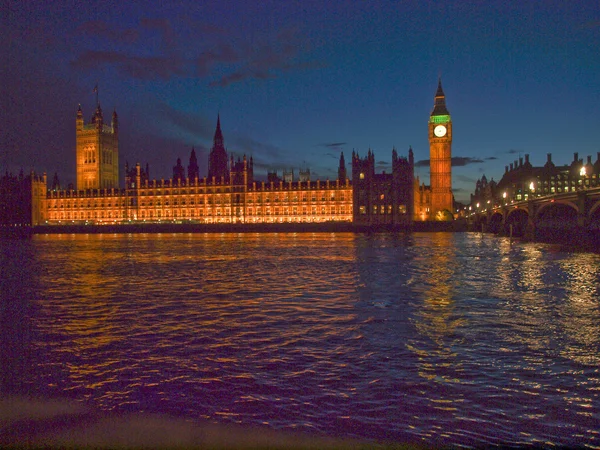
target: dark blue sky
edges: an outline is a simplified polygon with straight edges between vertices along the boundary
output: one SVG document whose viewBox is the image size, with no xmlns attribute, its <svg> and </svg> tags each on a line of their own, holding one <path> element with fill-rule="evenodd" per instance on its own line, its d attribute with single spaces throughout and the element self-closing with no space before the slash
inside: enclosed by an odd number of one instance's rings
<svg viewBox="0 0 600 450">
<path fill-rule="evenodd" d="M 457 200 L 466 200 L 481 174 L 499 180 L 507 164 L 528 152 L 534 165 L 543 165 L 549 152 L 558 165 L 572 161 L 574 151 L 584 158 L 600 151 L 600 6 L 598 1 L 404 1 L 400 2 L 300 1 L 246 1 L 164 2 L 170 6 L 149 6 L 155 2 L 53 2 L 9 1 L 2 11 L 0 93 L 0 169 L 58 172 L 62 182 L 75 181 L 75 113 L 80 103 L 87 122 L 95 107 L 94 85 L 98 82 L 100 102 L 107 118 L 115 107 L 120 119 L 120 161 L 150 163 L 151 177 L 170 178 L 177 156 L 186 163 L 193 145 L 200 153 L 201 171 L 206 172 L 206 152 L 210 147 L 217 116 L 220 112 L 226 147 L 232 153 L 253 155 L 259 175 L 267 169 L 309 167 L 314 177 L 335 179 L 340 150 L 348 162 L 353 149 L 364 155 L 371 147 L 382 170 L 389 170 L 393 146 L 404 156 L 411 144 L 420 165 L 416 171 L 423 182 L 429 183 L 427 124 L 440 74 L 453 122 L 453 155 L 464 165 L 453 168 L 453 185 Z"/>
</svg>

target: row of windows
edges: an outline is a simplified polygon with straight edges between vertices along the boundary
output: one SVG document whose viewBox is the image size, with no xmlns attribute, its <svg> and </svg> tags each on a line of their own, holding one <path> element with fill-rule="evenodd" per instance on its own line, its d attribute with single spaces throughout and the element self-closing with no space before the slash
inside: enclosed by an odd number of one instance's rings
<svg viewBox="0 0 600 450">
<path fill-rule="evenodd" d="M 86 149 L 83 151 L 84 157 L 84 164 L 96 164 L 96 151 L 93 149 Z M 113 151 L 102 151 L 102 156 L 101 160 L 103 164 L 113 164 Z"/>
<path fill-rule="evenodd" d="M 139 192 L 140 196 L 197 195 L 195 194 L 213 195 L 221 193 L 225 194 L 224 197 L 229 198 L 231 194 L 230 188 L 208 188 L 206 189 L 200 188 L 198 189 L 181 189 L 149 191 L 141 190 Z M 303 191 L 295 192 L 291 198 L 295 201 L 301 197 L 305 201 L 310 192 L 313 202 L 319 197 L 323 202 L 327 199 L 334 200 L 334 199 L 343 200 L 350 198 L 352 194 L 351 190 L 344 188 L 345 189 L 335 190 Z M 289 201 L 288 191 L 284 191 L 279 194 L 274 194 L 270 192 L 258 192 L 252 191 L 239 194 L 241 198 L 252 199 L 264 198 L 267 202 L 272 198 L 276 201 Z M 51 197 L 75 197 L 79 193 L 76 191 L 54 191 L 50 193 Z M 93 169 L 85 170 L 91 174 L 85 182 L 85 189 L 91 189 L 93 184 L 94 174 L 97 172 Z M 113 191 L 108 191 L 103 193 L 104 196 L 124 196 L 124 191 L 117 188 Z M 91 192 L 81 192 L 81 197 L 90 197 Z M 98 192 L 94 191 L 91 197 L 97 196 Z M 131 191 L 129 197 L 135 196 Z"/>
<path fill-rule="evenodd" d="M 271 198 L 275 202 L 299 201 L 300 198 L 303 201 L 307 201 L 308 197 L 308 193 L 301 193 L 300 196 L 294 194 L 291 198 L 287 195 L 271 197 L 267 194 L 246 194 L 245 197 L 248 202 L 257 201 L 263 201 L 270 202 Z M 324 191 L 317 194 L 313 192 L 310 198 L 314 202 L 318 198 L 322 201 L 331 200 L 329 201 L 339 200 L 345 200 L 346 198 L 351 196 L 351 193 L 339 192 L 334 191 L 327 194 Z M 165 190 L 164 195 L 188 195 L 184 189 L 183 191 L 178 192 L 173 190 L 172 194 Z M 154 192 L 149 190 L 148 194 L 141 190 L 141 195 L 144 196 L 162 195 L 160 191 Z M 199 194 L 203 194 L 202 189 L 199 189 Z M 189 194 L 195 194 L 195 192 L 190 191 Z M 227 194 L 224 198 L 231 198 Z M 240 195 L 240 199 L 244 197 Z M 220 196 L 216 195 L 218 199 Z"/>
<path fill-rule="evenodd" d="M 105 204 L 96 202 L 92 204 L 91 202 L 85 203 L 86 202 L 75 203 L 67 202 L 66 204 L 54 202 L 50 203 L 51 208 L 81 208 L 85 207 L 90 208 L 92 207 L 97 208 L 99 207 L 104 208 Z M 198 198 L 198 205 L 206 204 L 210 205 L 214 204 L 218 205 L 231 203 L 229 198 L 222 198 L 219 196 L 215 197 L 213 203 L 213 196 Z M 188 205 L 196 205 L 195 198 L 191 197 L 187 198 L 176 198 L 172 201 L 172 205 L 176 206 L 181 205 L 183 206 Z M 152 199 L 147 202 L 142 199 L 140 203 L 141 206 L 162 206 L 163 202 L 159 199 L 153 201 Z M 123 200 L 119 203 L 118 201 L 106 203 L 106 207 L 120 206 L 125 206 L 125 201 Z M 262 204 L 264 199 L 259 198 L 255 200 L 257 204 Z M 171 203 L 168 199 L 164 201 L 164 206 L 170 206 Z M 342 198 L 338 199 L 332 198 L 328 201 L 346 201 Z M 270 198 L 265 198 L 263 203 L 271 204 Z M 249 205 L 255 203 L 251 197 L 247 202 Z M 291 203 L 298 202 L 298 198 L 293 198 Z M 307 198 L 303 197 L 301 202 L 306 203 Z M 316 203 L 316 198 L 312 196 L 311 201 Z M 279 199 L 275 198 L 273 203 L 279 203 Z M 284 200 L 283 203 L 289 203 L 289 200 Z M 327 201 L 323 196 L 322 201 Z M 135 198 L 129 198 L 131 201 Z"/>
<path fill-rule="evenodd" d="M 541 193 L 547 194 L 552 193 L 562 193 L 575 192 L 582 189 L 575 186 L 571 187 L 568 186 L 563 188 L 559 187 L 558 188 L 552 187 L 549 189 L 547 188 L 539 189 L 533 192 Z M 528 198 L 528 194 L 524 194 L 518 193 L 516 196 L 516 200 L 522 200 Z"/>
<path fill-rule="evenodd" d="M 142 210 L 139 212 L 140 218 L 191 218 L 207 216 L 231 216 L 231 208 L 217 209 L 181 210 L 183 211 L 173 210 L 158 211 L 150 210 Z M 64 220 L 119 219 L 127 217 L 127 211 L 83 211 L 79 212 L 71 212 L 49 213 L 50 220 Z M 290 211 L 286 210 L 281 212 L 277 209 L 274 211 L 258 209 L 254 210 L 250 208 L 245 215 L 250 216 L 290 216 Z M 332 207 L 329 212 L 330 216 L 346 215 L 346 209 L 342 207 L 338 210 Z M 295 216 L 300 215 L 307 216 L 309 212 L 305 206 L 300 212 L 295 209 L 292 210 L 291 215 Z M 318 214 L 324 215 L 329 213 L 323 207 L 318 213 L 316 208 L 312 208 L 310 214 L 314 216 Z M 241 211 L 237 211 L 237 215 L 241 215 Z"/>
<path fill-rule="evenodd" d="M 282 214 L 298 214 L 299 209 L 297 207 L 291 208 L 280 208 L 276 207 L 272 209 L 268 207 L 264 208 L 247 208 L 247 214 L 251 215 L 254 214 L 265 214 L 269 215 L 273 214 L 277 215 Z M 328 209 L 331 214 L 336 214 L 338 213 L 345 214 L 347 209 L 350 213 L 351 207 L 346 208 L 345 206 L 327 208 L 324 206 L 318 208 L 314 206 L 310 208 L 311 213 L 316 214 L 318 210 L 320 214 L 325 214 Z M 206 210 L 207 214 L 211 214 L 211 211 L 215 211 L 219 214 L 224 210 L 228 215 L 231 208 L 207 208 Z M 105 211 L 101 210 L 95 212 L 103 215 L 116 213 L 120 210 L 112 211 Z M 300 210 L 302 214 L 308 214 L 308 207 L 304 206 Z M 180 212 L 184 215 L 186 215 L 188 210 L 184 209 Z M 205 210 L 200 208 L 199 211 L 203 214 Z M 194 209 L 190 209 L 190 213 L 193 214 Z M 78 214 L 79 210 L 72 213 L 73 214 Z M 65 213 L 71 215 L 70 210 Z M 177 209 L 173 209 L 173 211 L 180 211 Z"/>
<path fill-rule="evenodd" d="M 96 163 L 96 153 L 94 149 L 89 148 L 84 150 L 84 162 L 85 164 Z"/>
<path fill-rule="evenodd" d="M 62 204 L 59 204 L 55 202 L 50 202 L 50 208 L 58 208 L 62 209 L 64 208 L 68 209 L 75 208 L 106 208 L 104 203 L 98 205 L 97 203 L 91 204 L 92 203 L 83 204 L 85 203 L 76 204 L 66 203 L 66 205 Z M 125 206 L 125 202 L 124 201 L 119 204 L 118 202 L 113 203 L 108 203 L 106 206 L 108 208 L 114 207 Z"/>
<path fill-rule="evenodd" d="M 553 175 L 549 177 L 552 180 L 556 180 L 560 181 L 571 180 L 575 179 L 576 180 L 578 179 L 583 175 L 581 174 L 574 175 L 565 173 L 566 174 L 561 174 Z M 597 177 L 597 173 L 593 173 L 588 175 L 589 178 L 596 179 Z"/>
<path fill-rule="evenodd" d="M 113 164 L 113 152 L 111 151 L 102 151 L 103 155 L 102 162 L 105 164 Z"/>
<path fill-rule="evenodd" d="M 382 215 L 383 214 L 392 214 L 392 205 L 373 205 L 372 209 L 372 213 L 377 215 L 378 214 Z M 407 214 L 407 209 L 406 205 L 398 205 L 398 214 Z M 367 213 L 367 208 L 363 205 L 359 205 L 359 214 L 364 215 Z"/>
<path fill-rule="evenodd" d="M 161 195 L 163 192 L 159 189 L 163 188 L 166 195 L 172 194 L 177 195 L 177 194 L 216 193 L 227 193 L 241 190 L 229 185 L 221 187 L 209 184 L 204 187 L 187 187 L 182 184 L 181 187 L 174 185 L 170 185 L 169 179 L 164 187 L 160 181 L 153 180 L 157 184 L 153 187 L 153 183 L 143 183 L 139 190 L 141 195 Z M 312 187 L 304 185 L 300 187 L 296 186 L 289 187 L 285 183 L 281 189 L 278 184 L 274 184 L 273 189 L 270 189 L 270 183 L 257 182 L 250 190 L 251 193 L 277 192 L 304 191 L 319 191 L 324 190 L 328 191 L 333 190 L 337 191 L 342 190 L 349 190 L 349 187 L 344 184 L 337 185 L 334 181 L 327 186 L 326 182 L 320 182 L 318 189 L 314 182 Z M 135 189 L 135 181 L 129 185 Z M 155 191 L 152 189 L 158 189 Z"/>
</svg>

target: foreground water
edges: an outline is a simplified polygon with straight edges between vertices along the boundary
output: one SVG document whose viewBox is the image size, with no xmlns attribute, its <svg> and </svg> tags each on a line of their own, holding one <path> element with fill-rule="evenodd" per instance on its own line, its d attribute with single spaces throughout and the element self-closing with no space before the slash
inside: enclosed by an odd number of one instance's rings
<svg viewBox="0 0 600 450">
<path fill-rule="evenodd" d="M 600 446 L 600 254 L 570 253 L 549 245 L 524 243 L 474 233 L 391 235 L 327 234 L 40 235 L 24 241 L 2 241 L 2 317 L 0 339 L 2 395 L 73 399 L 104 411 L 157 413 L 197 421 L 229 423 L 367 440 L 411 442 L 431 445 L 548 444 Z"/>
</svg>

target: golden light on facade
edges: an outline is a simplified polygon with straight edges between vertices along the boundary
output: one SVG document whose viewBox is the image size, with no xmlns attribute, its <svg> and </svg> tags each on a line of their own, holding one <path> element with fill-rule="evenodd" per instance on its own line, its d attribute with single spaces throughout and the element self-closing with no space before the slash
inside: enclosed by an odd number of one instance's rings
<svg viewBox="0 0 600 450">
<path fill-rule="evenodd" d="M 183 222 L 206 223 L 291 223 L 339 221 L 352 221 L 352 188 L 349 183 L 331 182 L 277 183 L 254 183 L 250 186 L 214 185 L 203 179 L 197 183 L 189 182 L 176 184 L 171 180 L 152 181 L 139 188 L 122 190 L 118 189 L 99 190 L 93 195 L 86 191 L 62 191 L 50 192 L 46 200 L 45 209 L 48 223 L 58 223 L 66 220 L 77 223 L 93 223 L 166 222 L 179 223 Z"/>
<path fill-rule="evenodd" d="M 337 180 L 312 181 L 306 176 L 295 182 L 284 177 L 285 181 L 254 182 L 252 158 L 228 162 L 218 118 L 212 152 L 219 150 L 219 159 L 209 159 L 209 175 L 213 163 L 219 162 L 219 174 L 200 179 L 196 156 L 193 148 L 187 177 L 179 159 L 172 179 L 150 180 L 148 166 L 145 171 L 138 165 L 125 168 L 125 189 L 119 188 L 118 146 L 119 128 L 117 114 L 113 112 L 110 124 L 104 120 L 99 103 L 90 123 L 85 123 L 80 107 L 76 119 L 76 149 L 77 181 L 75 190 L 47 190 L 45 176 L 34 189 L 32 224 L 57 224 L 188 223 L 210 224 L 217 223 L 257 223 L 354 222 L 363 225 L 409 225 L 414 220 L 453 220 L 453 203 L 451 175 L 451 158 L 452 126 L 440 81 L 436 94 L 434 109 L 430 117 L 430 160 L 431 186 L 422 185 L 415 177 L 412 147 L 407 158 L 401 157 L 393 150 L 393 174 L 375 174 L 373 152 L 355 167 L 353 152 L 353 182 L 348 178 L 342 153 Z M 193 157 L 196 171 L 191 171 Z"/>
</svg>

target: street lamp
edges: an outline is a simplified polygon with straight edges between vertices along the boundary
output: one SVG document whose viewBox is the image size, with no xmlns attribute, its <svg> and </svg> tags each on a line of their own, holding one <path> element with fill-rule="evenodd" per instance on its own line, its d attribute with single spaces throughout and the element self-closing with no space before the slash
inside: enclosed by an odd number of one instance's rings
<svg viewBox="0 0 600 450">
<path fill-rule="evenodd" d="M 581 179 L 579 182 L 580 186 L 581 184 L 581 189 L 585 189 L 585 178 L 587 174 L 586 168 L 585 165 L 581 167 L 580 171 L 580 175 Z"/>
</svg>

